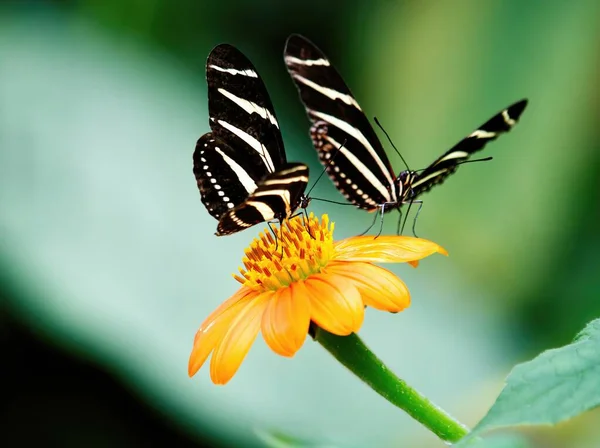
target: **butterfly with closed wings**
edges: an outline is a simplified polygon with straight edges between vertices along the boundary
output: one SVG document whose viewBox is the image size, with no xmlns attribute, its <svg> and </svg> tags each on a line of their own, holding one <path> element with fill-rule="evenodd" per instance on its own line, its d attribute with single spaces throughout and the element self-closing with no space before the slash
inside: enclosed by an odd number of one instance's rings
<svg viewBox="0 0 600 448">
<path fill-rule="evenodd" d="M 363 111 L 341 76 L 321 50 L 303 36 L 291 35 L 287 40 L 284 52 L 284 59 L 289 73 L 293 79 L 312 125 L 310 134 L 322 164 L 338 189 L 352 203 L 362 210 L 381 212 L 382 221 L 384 213 L 415 202 L 418 197 L 436 185 L 440 184 L 474 153 L 482 149 L 490 141 L 494 140 L 501 134 L 509 131 L 516 123 L 527 104 L 526 99 L 517 102 L 498 113 L 450 149 L 426 168 L 418 171 L 404 170 L 396 176 L 381 143 Z"/>
<path fill-rule="evenodd" d="M 206 71 L 211 132 L 204 134 L 197 142 L 193 157 L 193 170 L 203 203 L 211 215 L 218 220 L 216 236 L 232 234 L 260 223 L 275 220 L 281 222 L 290 217 L 301 206 L 306 208 L 307 200 L 304 193 L 308 180 L 308 166 L 301 163 L 288 163 L 279 126 L 272 103 L 265 86 L 251 62 L 237 48 L 222 43 L 212 50 L 207 58 Z"/>
</svg>

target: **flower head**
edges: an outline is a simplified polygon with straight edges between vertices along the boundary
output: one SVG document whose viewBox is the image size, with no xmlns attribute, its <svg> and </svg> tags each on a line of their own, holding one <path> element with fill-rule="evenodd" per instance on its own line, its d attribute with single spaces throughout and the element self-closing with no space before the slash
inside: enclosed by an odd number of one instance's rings
<svg viewBox="0 0 600 448">
<path fill-rule="evenodd" d="M 262 232 L 245 251 L 242 268 L 233 277 L 243 285 L 235 294 L 223 303 L 205 320 L 196 334 L 187 371 L 191 377 L 199 370 L 212 352 L 210 371 L 212 381 L 217 384 L 226 384 L 238 369 L 260 330 L 268 346 L 279 355 L 292 357 L 303 344 L 311 321 L 331 333 L 344 336 L 358 331 L 362 325 L 365 306 L 392 312 L 401 311 L 410 305 L 410 294 L 405 284 L 391 272 L 372 263 L 406 262 L 416 266 L 418 260 L 435 253 L 448 254 L 441 246 L 424 239 L 402 236 L 362 236 L 348 238 L 337 242 L 333 240 L 334 225 L 325 214 L 320 221 L 311 214 L 306 223 L 299 217 L 286 221 L 277 232 L 278 243 L 269 232 Z"/>
</svg>

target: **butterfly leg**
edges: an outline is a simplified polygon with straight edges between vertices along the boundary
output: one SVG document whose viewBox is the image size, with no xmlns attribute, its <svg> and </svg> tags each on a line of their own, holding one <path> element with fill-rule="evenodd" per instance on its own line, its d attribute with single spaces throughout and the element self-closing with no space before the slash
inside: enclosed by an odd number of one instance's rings
<svg viewBox="0 0 600 448">
<path fill-rule="evenodd" d="M 276 232 L 275 231 L 272 226 L 273 224 L 272 220 L 267 222 L 269 228 L 275 239 L 276 246 L 275 250 L 276 252 L 279 246 L 279 239 Z M 280 224 L 281 226 L 281 223 Z"/>
<path fill-rule="evenodd" d="M 284 219 L 282 219 L 279 221 L 281 241 L 282 242 L 281 247 L 281 251 L 280 258 L 282 261 L 284 253 L 283 237 L 283 233 L 282 229 L 284 224 Z"/>
<path fill-rule="evenodd" d="M 419 200 L 414 200 L 416 201 L 411 201 L 411 205 L 413 203 L 417 203 L 420 205 L 419 206 L 415 215 L 413 222 L 412 230 L 413 236 L 418 238 L 418 235 L 417 237 L 415 229 L 416 227 L 416 222 L 419 214 L 421 210 L 423 205 L 423 201 Z"/>
<path fill-rule="evenodd" d="M 380 227 L 379 231 L 375 237 L 373 238 L 376 239 L 381 235 L 381 234 L 383 230 L 384 219 L 385 213 L 385 207 L 386 203 L 382 204 L 381 203 L 380 220 Z"/>
<path fill-rule="evenodd" d="M 302 215 L 303 225 L 306 228 L 307 232 L 312 239 L 315 239 L 314 235 L 313 237 L 309 224 L 308 226 L 309 218 L 308 214 L 305 207 L 301 211 L 291 216 L 289 219 L 292 219 L 296 217 Z"/>
<path fill-rule="evenodd" d="M 309 218 L 306 208 L 303 208 L 302 214 L 303 220 L 303 224 L 307 231 L 307 232 L 312 239 L 314 240 L 315 238 L 311 231 L 311 229 L 309 225 L 308 225 L 310 221 Z"/>
<path fill-rule="evenodd" d="M 403 229 L 404 225 L 402 218 L 403 214 L 401 208 L 402 207 L 398 208 L 399 216 L 397 224 L 397 228 L 396 235 L 400 235 L 401 234 L 401 230 Z M 401 228 L 402 225 L 402 229 Z"/>
<path fill-rule="evenodd" d="M 411 208 L 414 201 L 413 202 L 412 200 L 408 202 L 408 208 L 403 220 L 402 225 L 400 229 L 400 233 L 397 233 L 397 235 L 399 235 L 403 233 L 405 227 L 409 214 Z M 405 201 L 404 205 L 406 203 Z"/>
<path fill-rule="evenodd" d="M 378 214 L 380 210 L 379 205 L 377 209 L 376 209 L 373 221 L 369 227 L 364 231 L 357 236 L 362 236 L 366 234 L 375 224 L 377 219 Z"/>
</svg>

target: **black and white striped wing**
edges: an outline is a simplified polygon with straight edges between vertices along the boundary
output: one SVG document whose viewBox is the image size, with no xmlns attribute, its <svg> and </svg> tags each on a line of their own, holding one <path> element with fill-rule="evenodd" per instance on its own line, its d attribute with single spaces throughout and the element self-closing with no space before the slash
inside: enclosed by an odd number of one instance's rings
<svg viewBox="0 0 600 448">
<path fill-rule="evenodd" d="M 322 163 L 338 189 L 353 203 L 361 209 L 373 210 L 380 204 L 399 201 L 394 181 L 395 177 L 390 163 L 381 144 L 367 118 L 340 75 L 327 58 L 312 42 L 299 35 L 292 35 L 287 39 L 284 55 L 286 66 L 298 90 L 308 116 L 312 122 L 311 137 Z"/>
<path fill-rule="evenodd" d="M 466 161 L 473 154 L 483 149 L 488 142 L 495 140 L 498 136 L 511 130 L 520 117 L 527 104 L 528 100 L 524 99 L 511 105 L 494 116 L 454 146 L 423 171 L 418 173 L 405 191 L 408 201 L 430 190 L 434 186 L 443 183 L 449 175 L 455 172 L 460 164 Z"/>
<path fill-rule="evenodd" d="M 221 44 L 214 48 L 209 55 L 206 66 L 208 90 L 210 125 L 214 135 L 220 139 L 227 142 L 243 156 L 252 159 L 255 163 L 257 174 L 265 175 L 276 170 L 287 161 L 282 138 L 275 112 L 265 85 L 252 64 L 239 50 L 229 44 Z"/>
<path fill-rule="evenodd" d="M 226 214 L 245 201 L 257 188 L 257 183 L 286 164 L 286 158 L 281 135 L 273 107 L 264 83 L 249 60 L 236 48 L 225 43 L 214 48 L 207 59 L 206 70 L 208 90 L 210 124 L 212 131 L 204 135 L 198 140 L 194 154 L 194 172 L 203 203 L 211 215 L 219 220 Z M 236 229 L 230 229 L 230 233 L 243 230 L 243 226 Z"/>
<path fill-rule="evenodd" d="M 275 219 L 280 221 L 289 216 L 297 209 L 308 182 L 308 168 L 305 164 L 297 163 L 288 163 L 275 172 L 270 174 L 257 183 L 257 187 L 254 192 L 249 195 L 246 200 L 233 209 L 227 211 L 220 219 L 216 234 L 220 236 L 227 235 L 263 222 Z"/>
<path fill-rule="evenodd" d="M 251 158 L 245 157 L 238 151 L 230 146 L 224 141 L 217 138 L 213 133 L 204 134 L 198 141 L 193 156 L 193 170 L 203 203 L 211 215 L 218 220 L 227 212 L 244 201 L 257 187 L 256 173 L 254 171 L 256 167 Z"/>
</svg>

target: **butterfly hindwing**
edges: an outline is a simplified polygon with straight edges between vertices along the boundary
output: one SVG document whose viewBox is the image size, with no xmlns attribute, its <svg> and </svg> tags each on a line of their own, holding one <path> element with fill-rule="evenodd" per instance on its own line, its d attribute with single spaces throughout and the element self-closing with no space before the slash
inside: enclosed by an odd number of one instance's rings
<svg viewBox="0 0 600 448">
<path fill-rule="evenodd" d="M 313 145 L 317 150 L 320 160 L 338 190 L 351 202 L 364 209 L 373 210 L 380 204 L 377 200 L 385 200 L 389 194 L 379 182 L 364 182 L 365 176 L 369 175 L 365 170 L 361 170 L 355 156 L 344 146 L 338 141 L 339 135 L 335 138 L 330 135 L 330 130 L 335 132 L 336 128 L 330 127 L 326 122 L 318 121 L 311 127 L 310 132 Z"/>
<path fill-rule="evenodd" d="M 275 172 L 270 174 L 257 183 L 257 188 L 238 206 L 228 211 L 221 217 L 217 230 L 217 236 L 226 235 L 254 225 L 259 223 L 276 219 L 280 221 L 289 216 L 297 209 L 308 182 L 308 166 L 300 163 L 288 163 Z"/>
<path fill-rule="evenodd" d="M 244 201 L 250 193 L 256 189 L 256 182 L 250 174 L 252 170 L 251 159 L 239 157 L 239 153 L 225 142 L 211 133 L 206 133 L 198 140 L 193 158 L 194 166 L 193 170 L 201 196 L 201 200 L 211 215 L 216 219 L 220 219 L 222 215 Z"/>
<path fill-rule="evenodd" d="M 382 146 L 366 116 L 343 79 L 324 54 L 310 41 L 300 35 L 291 35 L 286 42 L 284 57 L 287 68 L 298 90 L 308 116 L 313 124 L 313 129 L 320 129 L 321 133 L 312 132 L 311 136 L 319 154 L 322 164 L 326 167 L 328 174 L 348 199 L 360 208 L 371 210 L 376 208 L 372 205 L 397 201 L 393 170 Z M 331 154 L 332 146 L 336 153 L 327 159 L 326 154 Z M 354 177 L 349 183 L 348 175 Z M 345 178 L 341 174 L 348 174 Z"/>
</svg>

